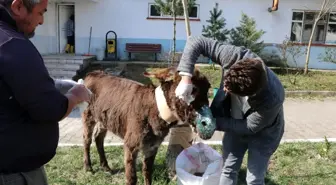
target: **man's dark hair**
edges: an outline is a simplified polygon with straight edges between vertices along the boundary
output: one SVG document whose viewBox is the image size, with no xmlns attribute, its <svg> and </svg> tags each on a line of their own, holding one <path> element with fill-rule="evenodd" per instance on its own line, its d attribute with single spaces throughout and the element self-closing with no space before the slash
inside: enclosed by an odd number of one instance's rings
<svg viewBox="0 0 336 185">
<path fill-rule="evenodd" d="M 239 96 L 250 96 L 257 93 L 265 84 L 267 80 L 266 76 L 266 72 L 264 68 L 261 60 L 257 59 L 243 59 L 232 65 L 225 75 L 224 80 L 224 86 L 226 90 L 235 94 Z"/>
<path fill-rule="evenodd" d="M 41 0 L 22 0 L 22 1 L 24 5 L 30 13 L 32 11 L 33 7 L 37 4 L 41 2 Z M 0 5 L 5 6 L 3 7 L 9 8 L 9 7 L 12 3 L 15 0 L 0 0 Z"/>
</svg>

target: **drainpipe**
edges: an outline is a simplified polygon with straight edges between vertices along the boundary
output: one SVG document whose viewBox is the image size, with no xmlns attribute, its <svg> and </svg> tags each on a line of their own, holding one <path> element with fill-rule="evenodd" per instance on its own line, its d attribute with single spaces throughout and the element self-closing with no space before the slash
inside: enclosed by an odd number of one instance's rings
<svg viewBox="0 0 336 185">
<path fill-rule="evenodd" d="M 272 7 L 269 7 L 268 10 L 270 12 L 277 11 L 278 9 L 279 0 L 273 0 Z"/>
</svg>

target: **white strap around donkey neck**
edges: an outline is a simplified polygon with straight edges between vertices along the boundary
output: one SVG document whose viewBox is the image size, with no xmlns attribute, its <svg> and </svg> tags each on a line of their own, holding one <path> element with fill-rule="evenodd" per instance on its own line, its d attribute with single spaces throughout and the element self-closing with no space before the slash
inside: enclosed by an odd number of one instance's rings
<svg viewBox="0 0 336 185">
<path fill-rule="evenodd" d="M 171 123 L 178 120 L 176 116 L 174 114 L 170 109 L 168 105 L 162 89 L 161 86 L 158 86 L 155 90 L 155 96 L 157 107 L 159 111 L 159 116 L 164 120 L 170 124 Z"/>
</svg>

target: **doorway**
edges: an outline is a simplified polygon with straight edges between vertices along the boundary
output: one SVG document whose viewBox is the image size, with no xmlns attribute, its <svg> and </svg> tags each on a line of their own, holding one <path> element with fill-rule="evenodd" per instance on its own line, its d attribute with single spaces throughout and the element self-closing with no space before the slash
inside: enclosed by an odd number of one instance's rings
<svg viewBox="0 0 336 185">
<path fill-rule="evenodd" d="M 72 42 L 71 41 L 71 37 L 69 37 L 68 36 L 67 22 L 69 21 L 71 16 L 74 15 L 75 15 L 75 13 L 74 8 L 75 10 L 74 4 L 70 4 L 68 3 L 66 4 L 57 4 L 57 20 L 58 40 L 58 52 L 61 54 L 67 53 L 66 50 L 70 53 L 74 54 L 75 52 L 75 35 L 73 35 L 73 39 Z M 70 43 L 72 43 L 73 45 L 72 49 L 70 45 L 68 45 L 68 39 L 70 38 Z M 74 30 L 75 28 L 75 24 L 73 24 Z M 75 17 L 74 20 L 72 21 L 75 21 Z M 75 34 L 75 32 L 72 33 Z"/>
</svg>

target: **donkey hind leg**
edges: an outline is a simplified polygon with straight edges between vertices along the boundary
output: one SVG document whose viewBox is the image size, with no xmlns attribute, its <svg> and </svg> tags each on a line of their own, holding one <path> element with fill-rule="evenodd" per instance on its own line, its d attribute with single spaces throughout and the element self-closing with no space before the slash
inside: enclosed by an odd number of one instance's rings
<svg viewBox="0 0 336 185">
<path fill-rule="evenodd" d="M 93 171 L 92 168 L 90 156 L 90 146 L 92 142 L 92 136 L 94 128 L 94 127 L 96 124 L 96 123 L 90 110 L 86 110 L 83 114 L 83 135 L 84 153 L 83 159 L 84 161 L 84 170 L 92 172 Z"/>
<path fill-rule="evenodd" d="M 151 185 L 152 183 L 152 176 L 154 164 L 155 158 L 159 147 L 158 146 L 154 146 L 147 150 L 148 151 L 144 150 L 143 152 L 144 156 L 143 157 L 143 165 L 142 172 L 144 177 L 144 181 L 145 185 Z"/>
<path fill-rule="evenodd" d="M 136 185 L 137 183 L 136 166 L 136 162 L 139 150 L 135 147 L 133 147 L 131 148 L 125 145 L 124 146 L 124 159 L 125 171 L 126 181 L 126 185 Z"/>
<path fill-rule="evenodd" d="M 106 128 L 102 128 L 97 125 L 97 126 L 97 129 L 95 133 L 94 134 L 95 141 L 97 149 L 99 155 L 100 163 L 101 168 L 106 172 L 113 173 L 108 164 L 105 153 L 104 146 L 104 141 L 107 131 L 107 129 Z"/>
</svg>

